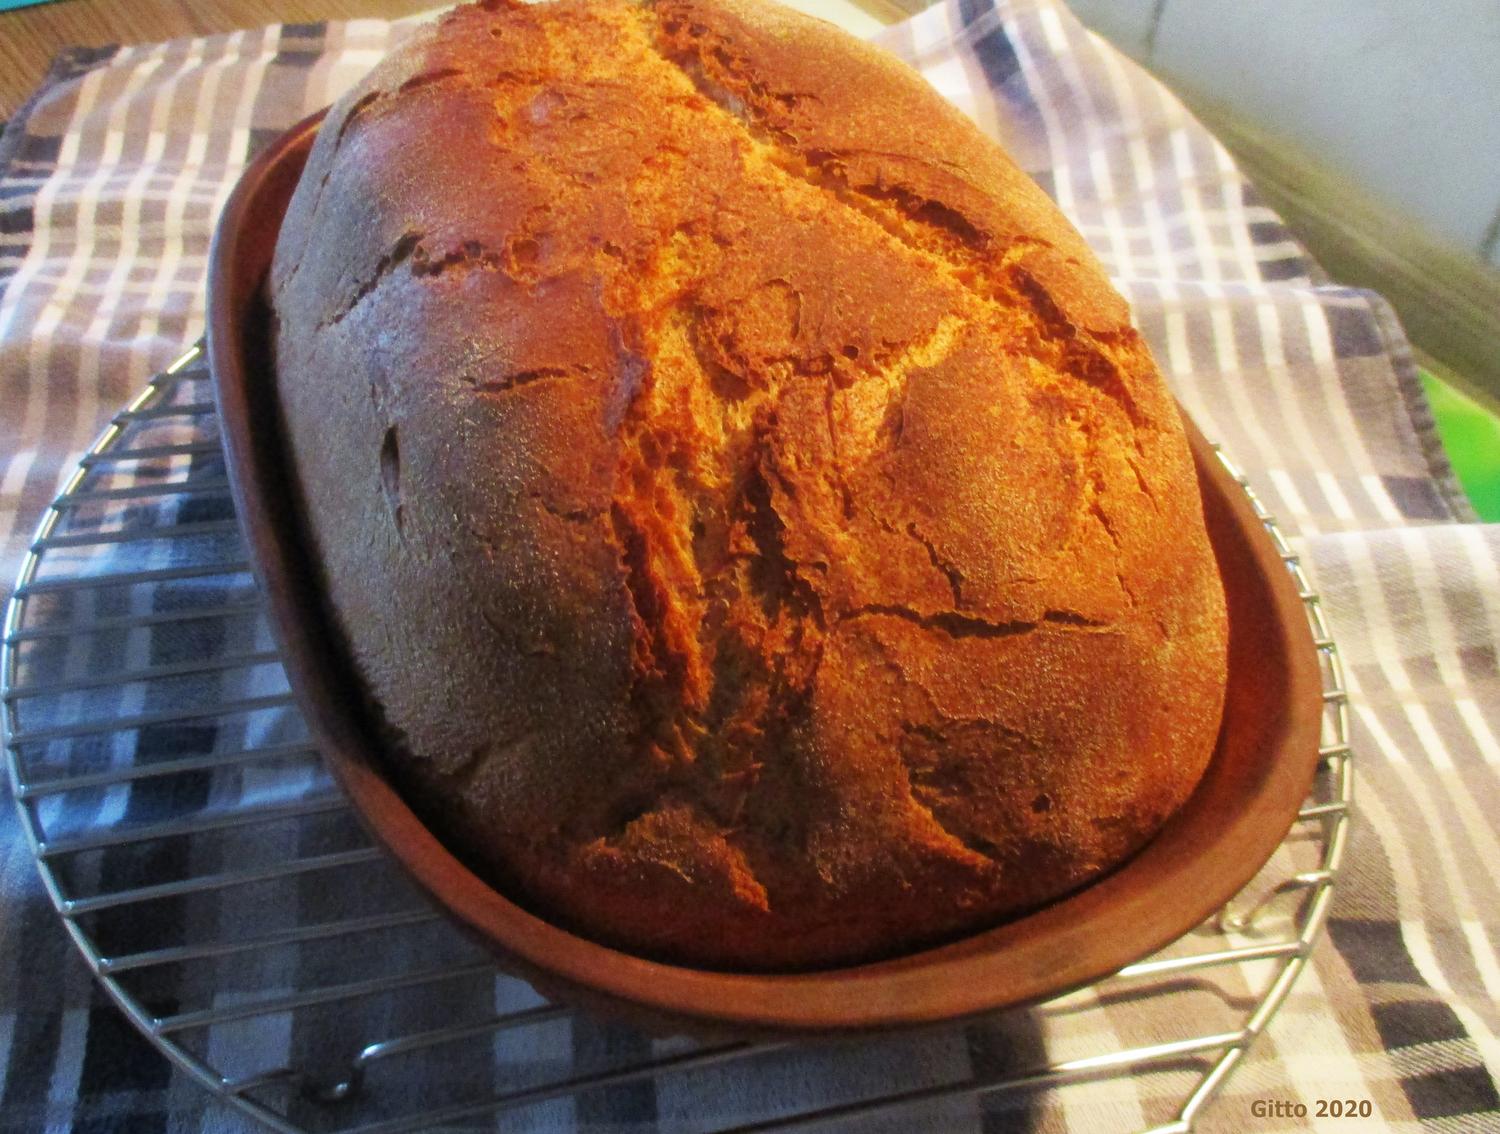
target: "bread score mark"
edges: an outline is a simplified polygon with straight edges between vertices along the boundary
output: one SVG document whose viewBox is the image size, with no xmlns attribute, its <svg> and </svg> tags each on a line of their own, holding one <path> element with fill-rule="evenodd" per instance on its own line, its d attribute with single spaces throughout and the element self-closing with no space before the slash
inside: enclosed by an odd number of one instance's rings
<svg viewBox="0 0 1500 1134">
<path fill-rule="evenodd" d="M 997 622 L 960 611 L 932 614 L 924 614 L 901 605 L 873 604 L 852 610 L 838 618 L 840 623 L 868 617 L 890 617 L 910 622 L 924 629 L 941 633 L 951 638 L 1003 638 L 1026 634 L 1045 628 L 1074 630 L 1080 632 L 1124 634 L 1114 623 L 1089 618 L 1077 612 L 1064 610 L 1047 610 L 1036 620 Z"/>
<path fill-rule="evenodd" d="M 637 295 L 649 294 L 660 311 L 685 306 L 692 312 L 686 327 L 674 328 L 691 353 L 660 349 L 673 332 L 647 313 L 638 317 L 646 340 L 639 352 L 653 361 L 618 422 L 621 455 L 610 521 L 637 623 L 637 686 L 645 744 L 672 784 L 707 802 L 727 780 L 741 789 L 727 810 L 719 799 L 704 803 L 710 815 L 733 823 L 757 781 L 759 766 L 751 757 L 766 741 L 761 722 L 805 712 L 828 626 L 814 565 L 791 559 L 776 534 L 785 526 L 769 483 L 788 489 L 773 468 L 764 438 L 775 431 L 781 391 L 794 382 L 822 381 L 831 453 L 828 472 L 848 517 L 857 505 L 840 475 L 845 437 L 838 424 L 839 393 L 856 381 L 832 359 L 813 369 L 786 357 L 758 367 L 744 357 L 714 358 L 703 350 L 708 325 L 692 298 L 698 282 L 690 272 L 675 278 L 669 266 L 689 258 L 695 236 L 679 227 L 669 242 L 668 269 L 636 281 Z M 909 231 L 913 223 L 943 228 L 965 245 L 979 241 L 981 233 L 953 209 L 892 190 L 863 204 L 823 168 L 801 163 L 757 132 L 744 104 L 723 108 L 724 90 L 699 82 L 747 142 L 759 173 L 809 186 L 843 203 L 856 224 L 872 226 L 1012 325 L 1014 307 L 976 289 L 971 280 Z M 662 360 L 677 379 L 720 394 L 718 408 L 752 442 L 727 445 L 737 459 L 712 485 L 692 473 L 702 457 L 680 434 L 663 450 L 652 428 L 673 379 L 663 375 Z M 929 616 L 900 606 L 870 605 L 840 613 L 833 621 L 887 614 L 953 637 L 1018 635 L 1046 626 L 1084 631 L 1110 631 L 1109 625 L 1072 611 L 1047 611 L 1036 621 L 995 622 L 963 611 L 962 571 L 911 521 L 904 534 L 920 545 L 951 591 L 953 611 Z M 910 372 L 940 364 L 952 349 L 964 318 L 953 313 L 923 340 L 867 360 L 889 384 L 880 437 L 864 439 L 857 457 L 901 440 L 901 399 Z M 731 515 L 754 544 L 708 572 L 696 545 L 705 498 L 719 497 L 708 505 Z M 717 692 L 733 680 L 763 685 L 767 696 L 727 711 Z M 770 280 L 786 298 L 791 339 L 800 334 L 802 296 L 785 280 Z M 861 360 L 861 348 L 850 345 L 839 352 L 847 362 Z M 759 675 L 744 671 L 747 655 L 760 654 Z M 1008 254 L 1018 259 L 1033 242 L 1018 241 Z M 723 742 L 723 729 L 746 742 Z M 799 594 L 789 618 L 786 604 Z M 663 53 L 689 79 L 695 77 Z"/>
<path fill-rule="evenodd" d="M 1140 348 L 1139 334 L 1123 320 L 1112 330 L 1082 328 L 1066 316 L 1029 262 L 1039 257 L 1058 256 L 1072 269 L 1078 265 L 1048 241 L 1024 235 L 1011 238 L 1002 248 L 983 225 L 950 205 L 879 177 L 863 183 L 853 180 L 847 163 L 859 157 L 917 163 L 911 155 L 866 149 L 840 151 L 807 148 L 772 121 L 776 114 L 812 95 L 769 90 L 728 43 L 708 29 L 659 12 L 666 4 L 642 10 L 652 14 L 646 29 L 654 50 L 741 130 L 760 155 L 789 175 L 826 193 L 836 203 L 870 219 L 937 271 L 974 295 L 1002 331 L 1011 329 L 1017 310 L 1030 313 L 1028 330 L 1048 361 L 1054 386 L 1063 391 L 1069 378 L 1107 395 L 1121 407 L 1130 425 L 1123 432 L 1136 452 L 1129 465 L 1142 494 L 1156 507 L 1155 495 L 1138 462 L 1147 458 L 1140 434 L 1160 428 L 1139 404 L 1126 379 L 1133 361 L 1127 351 Z M 950 166 L 945 175 L 963 183 Z"/>
</svg>

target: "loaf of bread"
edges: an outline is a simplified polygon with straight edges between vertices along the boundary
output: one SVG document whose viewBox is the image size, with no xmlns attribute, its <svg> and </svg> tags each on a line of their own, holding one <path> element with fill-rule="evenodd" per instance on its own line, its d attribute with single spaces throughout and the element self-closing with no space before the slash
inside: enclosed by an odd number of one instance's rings
<svg viewBox="0 0 1500 1134">
<path fill-rule="evenodd" d="M 493 886 L 549 921 L 637 954 L 710 968 L 782 970 L 884 958 L 984 928 L 1078 888 L 1136 852 L 1193 790 L 1215 746 L 1225 685 L 1226 609 L 1181 421 L 1126 308 L 1077 234 L 1009 158 L 903 64 L 825 24 L 757 0 L 561 0 L 462 7 L 391 56 L 329 112 L 284 222 L 271 278 L 277 392 L 302 516 L 332 614 L 386 741 L 390 773 L 427 824 Z"/>
</svg>

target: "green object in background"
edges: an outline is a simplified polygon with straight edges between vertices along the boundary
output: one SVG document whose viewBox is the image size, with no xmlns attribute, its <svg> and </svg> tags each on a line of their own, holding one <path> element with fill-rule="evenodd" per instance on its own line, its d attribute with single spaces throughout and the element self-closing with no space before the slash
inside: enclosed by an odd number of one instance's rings
<svg viewBox="0 0 1500 1134">
<path fill-rule="evenodd" d="M 1500 522 L 1500 420 L 1465 395 L 1422 369 L 1420 375 L 1437 424 L 1439 434 L 1458 479 L 1481 519 L 1487 522 Z"/>
</svg>

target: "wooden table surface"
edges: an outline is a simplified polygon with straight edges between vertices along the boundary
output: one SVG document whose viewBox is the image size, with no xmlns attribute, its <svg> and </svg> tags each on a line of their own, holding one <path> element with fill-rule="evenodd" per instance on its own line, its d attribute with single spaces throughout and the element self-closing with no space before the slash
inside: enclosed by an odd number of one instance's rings
<svg viewBox="0 0 1500 1134">
<path fill-rule="evenodd" d="M 435 7 L 441 0 L 64 0 L 0 14 L 0 120 L 9 118 L 41 81 L 52 58 L 65 47 L 157 42 L 180 37 L 206 35 L 282 22 L 298 22 L 357 17 L 395 18 Z"/>
</svg>

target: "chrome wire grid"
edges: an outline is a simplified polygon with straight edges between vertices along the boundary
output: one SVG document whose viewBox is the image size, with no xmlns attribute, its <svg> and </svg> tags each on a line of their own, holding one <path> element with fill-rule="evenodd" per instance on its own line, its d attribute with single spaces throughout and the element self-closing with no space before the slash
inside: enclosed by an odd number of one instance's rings
<svg viewBox="0 0 1500 1134">
<path fill-rule="evenodd" d="M 6 613 L 1 657 L 8 778 L 43 882 L 72 940 L 113 1001 L 162 1053 L 225 1101 L 277 1130 L 385 1134 L 437 1129 L 577 1128 L 708 1130 L 943 1128 L 957 1116 L 1041 1105 L 1069 1108 L 1070 1092 L 1133 1092 L 1150 1131 L 1187 1131 L 1282 1005 L 1323 928 L 1347 839 L 1353 783 L 1347 703 L 1338 653 L 1302 568 L 1270 516 L 1231 464 L 1301 591 L 1321 659 L 1325 692 L 1323 757 L 1307 803 L 1272 861 L 1227 909 L 1162 952 L 1090 988 L 1036 1008 L 922 1034 L 821 1044 L 653 1039 L 548 1002 L 495 966 L 435 912 L 363 833 L 324 768 L 293 705 L 236 526 L 201 343 L 153 381 L 105 430 L 42 519 Z M 1181 1030 L 1169 1041 L 1132 1047 L 1100 1038 L 1160 1033 L 1163 1018 Z M 1131 1030 L 1131 1014 L 1152 1019 L 1155 1031 Z M 637 1106 L 643 1084 L 655 1093 L 646 1112 Z"/>
</svg>

